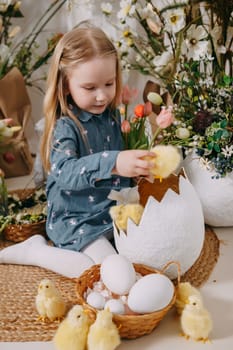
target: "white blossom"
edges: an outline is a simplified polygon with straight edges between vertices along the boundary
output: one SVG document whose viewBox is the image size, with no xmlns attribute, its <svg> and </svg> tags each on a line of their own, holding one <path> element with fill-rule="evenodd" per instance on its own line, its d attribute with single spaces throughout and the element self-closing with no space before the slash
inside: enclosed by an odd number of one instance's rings
<svg viewBox="0 0 233 350">
<path fill-rule="evenodd" d="M 182 8 L 179 8 L 175 9 L 168 10 L 164 13 L 165 25 L 165 30 L 174 34 L 178 32 L 185 27 L 186 23 L 185 22 L 185 16 L 184 9 Z"/>
<path fill-rule="evenodd" d="M 186 38 L 183 43 L 182 48 L 183 53 L 187 55 L 188 59 L 193 58 L 191 59 L 199 61 L 204 57 L 205 57 L 206 53 L 208 53 L 210 49 L 210 44 L 208 40 L 203 40 L 207 38 L 207 34 L 205 29 L 201 26 L 191 25 L 186 34 Z"/>
<path fill-rule="evenodd" d="M 233 154 L 233 145 L 229 145 L 231 146 L 227 146 L 224 148 L 222 150 L 223 155 L 227 158 L 231 157 Z"/>
</svg>

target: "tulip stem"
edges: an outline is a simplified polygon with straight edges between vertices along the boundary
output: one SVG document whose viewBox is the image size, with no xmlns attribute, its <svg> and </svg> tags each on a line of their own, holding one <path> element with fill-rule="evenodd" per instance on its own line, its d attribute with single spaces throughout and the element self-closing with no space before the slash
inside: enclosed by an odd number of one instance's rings
<svg viewBox="0 0 233 350">
<path fill-rule="evenodd" d="M 153 135 L 153 136 L 149 145 L 149 149 L 151 149 L 154 145 L 154 143 L 156 139 L 160 132 L 161 132 L 162 128 L 158 127 Z"/>
</svg>

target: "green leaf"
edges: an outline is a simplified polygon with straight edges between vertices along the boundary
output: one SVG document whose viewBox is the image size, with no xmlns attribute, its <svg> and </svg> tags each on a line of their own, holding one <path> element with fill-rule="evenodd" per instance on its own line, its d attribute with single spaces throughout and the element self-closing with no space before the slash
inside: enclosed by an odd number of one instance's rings
<svg viewBox="0 0 233 350">
<path fill-rule="evenodd" d="M 227 125 L 228 123 L 229 122 L 225 119 L 220 122 L 220 127 L 224 129 Z"/>
<path fill-rule="evenodd" d="M 223 81 L 225 85 L 229 86 L 231 84 L 232 80 L 233 79 L 229 76 L 225 75 L 223 77 Z"/>
<path fill-rule="evenodd" d="M 222 134 L 222 138 L 227 139 L 230 135 L 231 134 L 227 131 L 229 130 L 224 129 L 226 130 L 223 130 Z"/>
<path fill-rule="evenodd" d="M 216 143 L 214 143 L 214 149 L 216 152 L 220 152 L 220 150 L 221 150 L 219 145 Z"/>
<path fill-rule="evenodd" d="M 212 150 L 214 147 L 214 142 L 213 141 L 209 143 L 208 144 L 207 146 L 208 150 Z"/>
<path fill-rule="evenodd" d="M 221 139 L 223 132 L 223 131 L 224 130 L 221 129 L 217 130 L 217 132 L 213 135 L 213 139 L 216 141 L 220 139 Z"/>
</svg>

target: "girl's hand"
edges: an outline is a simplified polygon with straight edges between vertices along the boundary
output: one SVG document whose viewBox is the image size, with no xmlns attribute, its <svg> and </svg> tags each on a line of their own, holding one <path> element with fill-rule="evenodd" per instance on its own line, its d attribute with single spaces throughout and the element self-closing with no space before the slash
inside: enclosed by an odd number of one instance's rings
<svg viewBox="0 0 233 350">
<path fill-rule="evenodd" d="M 153 166 L 152 162 L 149 160 L 142 159 L 142 157 L 146 157 L 153 158 L 156 156 L 154 152 L 151 152 L 147 150 L 127 150 L 119 152 L 119 153 L 117 158 L 115 167 L 112 172 L 113 174 L 117 174 L 121 176 L 127 177 L 131 177 L 144 176 L 150 178 L 151 174 L 150 175 L 150 170 Z"/>
</svg>

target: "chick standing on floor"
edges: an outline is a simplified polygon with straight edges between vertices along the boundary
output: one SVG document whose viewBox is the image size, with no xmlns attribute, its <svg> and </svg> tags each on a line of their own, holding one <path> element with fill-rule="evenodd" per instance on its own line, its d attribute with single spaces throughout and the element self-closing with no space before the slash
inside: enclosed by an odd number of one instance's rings
<svg viewBox="0 0 233 350">
<path fill-rule="evenodd" d="M 86 312 L 81 305 L 75 305 L 69 312 L 66 318 L 62 322 L 59 326 L 57 330 L 53 339 L 56 349 L 61 350 L 82 350 L 86 349 L 87 336 L 90 324 L 90 320 Z"/>
<path fill-rule="evenodd" d="M 181 317 L 181 327 L 184 335 L 187 339 L 190 338 L 197 341 L 201 341 L 205 342 L 209 341 L 209 334 L 211 331 L 213 326 L 211 317 L 208 311 L 204 308 L 202 300 L 196 295 L 192 295 L 188 298 L 188 302 L 184 308 Z"/>
<path fill-rule="evenodd" d="M 117 348 L 120 343 L 120 337 L 119 332 L 117 326 L 113 323 L 112 318 L 112 313 L 107 309 L 98 312 L 95 322 L 91 326 L 89 330 L 87 341 L 88 350 L 113 350 Z"/>
<path fill-rule="evenodd" d="M 201 294 L 199 290 L 193 286 L 192 286 L 190 282 L 182 282 L 178 284 L 176 299 L 175 304 L 176 310 L 179 316 L 182 312 L 184 308 L 188 301 L 188 298 L 192 295 L 197 295 L 201 300 L 202 298 Z"/>
<path fill-rule="evenodd" d="M 38 289 L 38 293 L 36 297 L 36 308 L 39 314 L 39 319 L 43 321 L 49 321 L 60 320 L 64 315 L 66 311 L 66 306 L 64 301 L 59 291 L 51 280 L 47 279 L 43 279 L 39 284 Z"/>
</svg>

